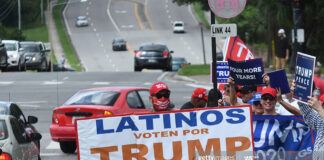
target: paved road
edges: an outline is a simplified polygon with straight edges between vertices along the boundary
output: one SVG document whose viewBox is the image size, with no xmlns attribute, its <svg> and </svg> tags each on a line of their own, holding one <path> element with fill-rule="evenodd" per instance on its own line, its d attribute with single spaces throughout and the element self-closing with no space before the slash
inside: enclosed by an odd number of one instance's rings
<svg viewBox="0 0 324 160">
<path fill-rule="evenodd" d="M 51 124 L 52 109 L 62 104 L 71 96 L 80 89 L 107 86 L 129 86 L 150 87 L 155 81 L 162 80 L 167 83 L 171 91 L 171 100 L 178 108 L 187 101 L 188 101 L 194 88 L 199 87 L 211 88 L 211 84 L 203 84 L 178 81 L 173 80 L 169 75 L 173 73 L 161 72 L 144 72 L 140 73 L 132 72 L 113 72 L 109 73 L 95 72 L 86 72 L 78 73 L 74 72 L 68 73 L 61 72 L 49 73 L 43 73 L 25 72 L 21 73 L 9 72 L 0 74 L 0 101 L 11 101 L 19 104 L 26 116 L 30 115 L 34 115 L 38 117 L 39 121 L 35 126 L 43 136 L 41 143 L 41 158 L 47 160 L 66 160 L 77 159 L 77 153 L 70 155 L 62 153 L 57 142 L 52 141 L 49 132 L 49 128 Z"/>
<path fill-rule="evenodd" d="M 193 14 L 189 6 L 178 6 L 170 0 L 126 0 L 122 1 L 118 0 L 78 0 L 71 0 L 64 11 L 64 15 L 66 19 L 68 31 L 76 51 L 80 58 L 83 65 L 88 72 L 95 71 L 108 71 L 112 72 L 127 71 L 133 71 L 134 60 L 133 56 L 136 49 L 144 42 L 153 42 L 167 44 L 168 47 L 175 52 L 172 56 L 185 56 L 187 60 L 193 64 L 202 64 L 204 61 L 202 52 L 202 48 L 200 30 L 198 23 Z M 114 37 L 123 37 L 128 43 L 128 51 L 113 52 L 111 44 Z M 175 20 L 181 20 L 185 22 L 186 34 L 173 34 L 171 24 Z M 209 36 L 210 32 L 205 29 L 204 34 L 206 53 L 206 61 L 208 64 L 211 60 L 211 45 Z M 86 15 L 89 19 L 90 27 L 75 28 L 75 18 L 80 15 Z"/>
</svg>

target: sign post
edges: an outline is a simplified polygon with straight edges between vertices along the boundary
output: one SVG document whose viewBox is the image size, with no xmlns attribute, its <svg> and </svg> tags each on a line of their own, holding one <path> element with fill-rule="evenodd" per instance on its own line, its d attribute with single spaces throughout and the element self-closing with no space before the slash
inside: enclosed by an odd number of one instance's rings
<svg viewBox="0 0 324 160">
<path fill-rule="evenodd" d="M 220 37 L 227 36 L 232 36 L 232 35 L 236 36 L 237 32 L 236 25 L 231 24 L 220 25 L 215 25 L 215 14 L 223 18 L 231 18 L 236 16 L 242 12 L 245 7 L 246 1 L 247 0 L 238 0 L 229 2 L 224 0 L 208 0 L 208 3 L 211 10 L 211 20 L 212 32 L 211 30 L 213 36 L 211 37 L 212 49 L 212 68 L 214 68 L 214 70 L 212 70 L 212 76 L 216 75 L 217 68 L 216 61 L 217 61 L 216 54 L 216 36 L 220 34 L 223 35 Z M 212 78 L 213 82 L 213 88 L 216 92 L 217 88 L 217 76 L 214 76 L 216 77 Z"/>
</svg>

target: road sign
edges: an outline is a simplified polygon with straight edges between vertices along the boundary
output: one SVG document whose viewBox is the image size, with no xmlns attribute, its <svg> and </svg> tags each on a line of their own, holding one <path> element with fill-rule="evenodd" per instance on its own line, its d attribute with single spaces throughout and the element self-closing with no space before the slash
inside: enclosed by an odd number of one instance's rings
<svg viewBox="0 0 324 160">
<path fill-rule="evenodd" d="M 246 3 L 246 0 L 208 0 L 209 6 L 213 13 L 220 17 L 225 18 L 231 18 L 236 16 L 242 12 L 245 7 Z"/>
<path fill-rule="evenodd" d="M 212 37 L 221 38 L 225 38 L 231 36 L 236 36 L 237 34 L 237 25 L 235 24 L 212 24 L 211 27 L 211 35 Z"/>
</svg>

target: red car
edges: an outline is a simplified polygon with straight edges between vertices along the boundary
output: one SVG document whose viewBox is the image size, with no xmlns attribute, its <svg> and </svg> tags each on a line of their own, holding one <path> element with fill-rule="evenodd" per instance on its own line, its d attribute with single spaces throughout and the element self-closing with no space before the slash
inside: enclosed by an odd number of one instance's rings
<svg viewBox="0 0 324 160">
<path fill-rule="evenodd" d="M 50 128 L 50 133 L 53 140 L 59 142 L 61 150 L 65 153 L 74 153 L 76 149 L 76 136 L 74 123 L 75 119 L 89 117 L 100 117 L 104 116 L 117 115 L 139 113 L 146 113 L 152 111 L 152 105 L 149 100 L 149 88 L 129 87 L 105 87 L 103 88 L 98 88 L 84 89 L 79 91 L 70 98 L 61 106 L 54 109 L 52 119 L 52 124 Z"/>
</svg>

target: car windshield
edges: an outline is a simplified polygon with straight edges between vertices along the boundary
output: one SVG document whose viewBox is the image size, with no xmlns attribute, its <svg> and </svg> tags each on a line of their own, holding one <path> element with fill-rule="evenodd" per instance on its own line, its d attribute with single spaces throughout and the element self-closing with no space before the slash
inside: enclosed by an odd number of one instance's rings
<svg viewBox="0 0 324 160">
<path fill-rule="evenodd" d="M 38 44 L 21 44 L 21 47 L 24 48 L 24 51 L 29 52 L 40 52 L 40 47 L 39 49 Z"/>
<path fill-rule="evenodd" d="M 180 27 L 184 25 L 181 23 L 176 23 L 175 26 Z"/>
<path fill-rule="evenodd" d="M 140 49 L 142 51 L 156 51 L 163 52 L 165 50 L 165 46 L 161 45 L 143 45 L 145 46 L 141 46 Z"/>
<path fill-rule="evenodd" d="M 122 39 L 115 39 L 115 42 L 118 43 L 123 43 L 125 41 Z"/>
<path fill-rule="evenodd" d="M 66 105 L 102 105 L 113 106 L 120 94 L 119 92 L 109 91 L 97 91 L 91 90 L 89 91 L 80 91 L 78 92 L 74 95 L 67 101 L 63 104 Z"/>
<path fill-rule="evenodd" d="M 8 107 L 6 105 L 0 104 L 0 114 L 3 115 L 8 115 L 9 113 Z"/>
<path fill-rule="evenodd" d="M 87 18 L 83 16 L 81 16 L 76 19 L 81 20 L 85 20 Z"/>
<path fill-rule="evenodd" d="M 186 62 L 185 58 L 179 57 L 173 57 L 173 61 L 177 61 Z"/>
<path fill-rule="evenodd" d="M 5 47 L 7 51 L 16 51 L 17 49 L 16 45 L 13 43 L 5 43 Z"/>
<path fill-rule="evenodd" d="M 7 138 L 8 136 L 7 128 L 6 124 L 4 120 L 0 120 L 0 140 L 3 140 Z"/>
</svg>

